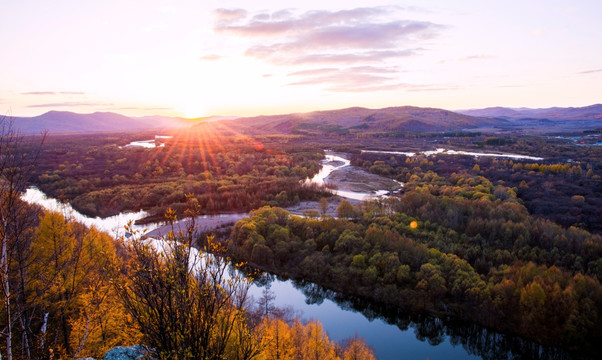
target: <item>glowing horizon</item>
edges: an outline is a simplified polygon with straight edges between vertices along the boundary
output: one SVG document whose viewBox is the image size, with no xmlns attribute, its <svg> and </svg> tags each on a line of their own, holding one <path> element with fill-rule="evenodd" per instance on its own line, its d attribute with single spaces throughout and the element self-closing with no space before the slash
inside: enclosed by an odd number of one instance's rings
<svg viewBox="0 0 602 360">
<path fill-rule="evenodd" d="M 276 2 L 263 0 L 250 3 L 238 0 L 225 3 L 216 1 L 134 1 L 125 6 L 120 0 L 92 3 L 66 0 L 52 3 L 29 1 L 0 3 L 0 10 L 6 17 L 0 25 L 0 40 L 5 46 L 0 65 L 0 115 L 35 116 L 51 110 L 85 113 L 109 111 L 132 116 L 163 115 L 193 118 L 213 115 L 232 116 L 251 116 L 329 110 L 357 106 L 371 108 L 408 105 L 453 110 L 495 106 L 540 108 L 551 107 L 586 106 L 602 102 L 602 50 L 599 46 L 602 24 L 596 16 L 602 12 L 602 4 L 596 1 L 567 2 L 562 0 L 522 2 L 518 1 L 496 2 L 466 1 L 456 4 L 441 0 L 420 1 L 410 0 L 400 6 L 396 2 L 336 1 L 327 4 L 313 0 Z"/>
</svg>

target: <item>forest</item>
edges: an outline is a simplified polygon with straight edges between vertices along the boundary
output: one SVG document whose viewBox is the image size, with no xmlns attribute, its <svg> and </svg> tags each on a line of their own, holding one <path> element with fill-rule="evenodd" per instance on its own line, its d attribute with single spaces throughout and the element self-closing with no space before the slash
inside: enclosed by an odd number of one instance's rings
<svg viewBox="0 0 602 360">
<path fill-rule="evenodd" d="M 318 137 L 299 134 L 256 137 L 172 133 L 173 138 L 159 140 L 165 145 L 150 149 L 125 146 L 131 141 L 152 138 L 154 133 L 89 135 L 47 138 L 26 185 L 35 185 L 48 194 L 69 202 L 79 211 L 92 216 L 106 216 L 125 210 L 147 210 L 152 214 L 146 221 L 163 220 L 166 212 L 173 217 L 184 217 L 192 201 L 196 215 L 251 211 L 248 217 L 235 224 L 230 236 L 198 242 L 222 258 L 248 264 L 245 268 L 259 270 L 314 283 L 333 291 L 411 313 L 448 317 L 563 348 L 575 354 L 595 356 L 602 334 L 599 325 L 602 321 L 602 216 L 598 210 L 602 207 L 602 151 L 599 146 L 579 144 L 569 138 L 513 135 L 494 137 L 479 133 L 442 133 L 342 134 L 335 132 Z M 102 249 L 114 247 L 114 260 L 95 276 L 111 276 L 103 300 L 120 302 L 109 311 L 122 311 L 141 338 L 156 349 L 186 354 L 178 340 L 161 338 L 152 328 L 153 324 L 184 333 L 180 325 L 163 323 L 146 313 L 138 294 L 156 294 L 171 288 L 185 289 L 188 312 L 201 311 L 205 304 L 192 292 L 206 283 L 193 276 L 161 276 L 147 269 L 178 273 L 187 270 L 185 254 L 176 262 L 157 260 L 147 245 L 134 248 L 104 240 Z M 282 208 L 304 201 L 332 197 L 326 187 L 306 186 L 302 181 L 318 172 L 325 148 L 350 155 L 352 165 L 371 173 L 395 179 L 405 184 L 401 193 L 384 199 L 355 203 L 340 200 L 335 217 L 319 209 L 307 213 L 306 217 L 294 216 Z M 73 289 L 59 291 L 47 304 L 55 306 L 72 296 L 63 306 L 74 306 L 50 311 L 36 302 L 28 329 L 41 329 L 47 310 L 54 349 L 68 355 L 78 350 L 82 332 L 89 333 L 83 353 L 97 354 L 106 349 L 93 343 L 96 338 L 108 339 L 115 335 L 90 330 L 94 316 Z M 215 340 L 221 354 L 257 345 L 237 343 L 237 334 L 252 333 L 261 344 L 257 329 L 276 329 L 276 334 L 289 334 L 299 350 L 301 329 L 310 326 L 280 315 L 245 307 L 233 297 L 222 317 L 229 320 L 228 339 Z M 543 157 L 539 160 L 440 155 L 423 156 L 418 152 L 439 147 L 481 152 L 506 152 Z M 40 332 L 16 327 L 19 352 L 34 348 Z M 361 150 L 415 151 L 415 156 L 369 153 Z M 41 246 L 32 242 L 39 230 L 31 231 L 28 253 L 37 254 Z M 334 344 L 327 351 L 343 359 L 346 346 Z M 155 296 L 146 306 L 152 308 L 162 307 Z M 92 280 L 85 286 L 101 286 L 104 281 Z M 15 305 L 29 297 L 15 294 Z M 192 345 L 207 350 L 210 342 Z M 147 279 L 137 285 L 126 279 Z M 48 221 L 43 214 L 37 228 Z M 183 316 L 175 310 L 171 318 Z M 189 245 L 180 251 L 193 251 Z M 28 294 L 27 286 L 19 287 Z"/>
<path fill-rule="evenodd" d="M 273 305 L 273 296 L 267 290 L 259 300 L 246 296 L 252 279 L 235 273 L 241 263 L 233 264 L 222 245 L 210 236 L 199 242 L 193 220 L 185 232 L 171 232 L 162 239 L 150 239 L 131 229 L 132 237 L 118 239 L 65 217 L 61 212 L 45 211 L 22 200 L 21 194 L 30 184 L 31 177 L 44 155 L 44 138 L 25 139 L 12 130 L 11 123 L 0 123 L 2 131 L 0 138 L 0 233 L 2 253 L 0 259 L 0 281 L 2 289 L 0 320 L 1 335 L 0 354 L 5 359 L 55 359 L 98 358 L 114 347 L 141 344 L 146 358 L 163 359 L 319 359 L 375 359 L 373 350 L 358 336 L 339 342 L 332 341 L 317 320 L 302 321 L 287 310 L 279 309 Z M 202 213 L 198 196 L 185 195 L 186 209 L 182 212 L 193 219 Z M 179 213 L 169 208 L 163 218 L 173 224 Z"/>
<path fill-rule="evenodd" d="M 300 181 L 317 172 L 322 154 L 322 150 L 303 146 L 298 141 L 293 145 L 287 143 L 287 138 L 269 139 L 252 139 L 246 136 L 226 137 L 197 134 L 176 135 L 173 139 L 166 139 L 168 146 L 151 149 L 124 146 L 134 139 L 134 135 L 122 136 L 112 135 L 58 136 L 47 139 L 38 164 L 34 170 L 33 183 L 48 195 L 70 203 L 77 210 L 85 215 L 106 217 L 125 211 L 136 211 L 143 209 L 153 214 L 147 221 L 162 220 L 164 213 L 169 207 L 182 215 L 186 205 L 186 194 L 194 194 L 204 214 L 231 212 L 245 212 L 264 205 L 285 206 L 304 200 L 317 199 L 321 189 L 311 189 L 301 185 Z M 154 132 L 143 135 L 154 139 Z"/>
<path fill-rule="evenodd" d="M 40 211 L 23 203 L 17 204 L 32 222 L 8 245 L 15 249 L 9 263 L 8 280 L 11 286 L 10 313 L 5 299 L 1 322 L 5 327 L 4 333 L 12 332 L 11 352 L 4 346 L 0 347 L 3 354 L 11 354 L 14 359 L 33 359 L 101 357 L 109 350 L 117 346 L 145 344 L 154 359 L 304 359 L 308 358 L 333 359 L 375 359 L 372 351 L 362 338 L 356 337 L 340 343 L 331 341 L 318 320 L 305 322 L 272 305 L 269 292 L 255 302 L 246 295 L 250 282 L 249 278 L 239 277 L 234 281 L 226 275 L 231 262 L 208 238 L 206 251 L 215 255 L 209 259 L 199 254 L 194 267 L 189 263 L 196 253 L 182 234 L 176 234 L 157 249 L 141 238 L 124 242 L 65 218 L 61 213 Z M 14 326 L 6 329 L 9 322 Z"/>
</svg>

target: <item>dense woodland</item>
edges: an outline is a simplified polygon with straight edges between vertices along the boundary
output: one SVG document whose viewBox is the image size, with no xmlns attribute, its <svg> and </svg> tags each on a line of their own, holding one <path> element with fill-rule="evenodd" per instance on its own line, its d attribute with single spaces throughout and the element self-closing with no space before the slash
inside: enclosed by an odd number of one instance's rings
<svg viewBox="0 0 602 360">
<path fill-rule="evenodd" d="M 602 232 L 602 191 L 602 181 L 600 175 L 602 168 L 602 148 L 593 146 L 586 147 L 559 145 L 554 146 L 547 143 L 546 139 L 538 138 L 526 138 L 502 147 L 486 147 L 478 151 L 505 151 L 513 153 L 541 154 L 545 160 L 538 161 L 518 159 L 500 159 L 492 157 L 454 156 L 438 155 L 427 157 L 418 155 L 413 157 L 384 155 L 365 153 L 355 156 L 352 160 L 353 164 L 377 174 L 394 177 L 399 181 L 408 182 L 413 175 L 421 176 L 429 171 L 440 177 L 448 179 L 453 176 L 451 180 L 453 186 L 464 173 L 483 176 L 500 192 L 507 188 L 516 193 L 518 200 L 525 205 L 531 214 L 551 220 L 566 227 L 575 226 L 599 233 Z M 577 154 L 569 149 L 577 149 Z"/>
<path fill-rule="evenodd" d="M 363 153 L 355 156 L 352 162 L 374 173 L 393 177 L 406 183 L 402 197 L 353 206 L 344 200 L 338 208 L 338 219 L 326 216 L 316 219 L 291 216 L 281 208 L 263 208 L 235 225 L 230 244 L 236 257 L 246 259 L 263 269 L 295 278 L 309 280 L 341 292 L 360 296 L 409 310 L 454 316 L 506 332 L 518 334 L 545 344 L 559 345 L 580 352 L 593 354 L 602 335 L 599 326 L 602 309 L 602 238 L 599 234 L 602 184 L 599 177 L 600 157 L 561 163 L 554 159 L 542 163 L 457 156 L 397 156 Z M 535 145 L 542 140 L 527 139 Z"/>
<path fill-rule="evenodd" d="M 460 319 L 583 354 L 595 354 L 602 335 L 602 251 L 601 222 L 602 194 L 602 148 L 563 138 L 522 136 L 490 137 L 477 133 L 341 135 L 335 132 L 318 138 L 299 135 L 252 138 L 241 136 L 218 137 L 199 134 L 174 134 L 174 139 L 164 139 L 165 146 L 151 149 L 123 147 L 130 141 L 151 138 L 154 134 L 99 135 L 48 138 L 29 181 L 51 196 L 63 199 L 85 214 L 106 216 L 124 210 L 150 210 L 158 220 L 171 207 L 170 214 L 182 216 L 193 200 L 197 214 L 255 211 L 235 225 L 227 244 L 229 253 L 214 250 L 225 260 L 228 255 L 265 271 L 313 282 L 330 290 L 393 306 L 403 311 Z M 122 311 L 131 328 L 165 357 L 192 351 L 173 339 L 160 339 L 151 327 L 162 322 L 147 315 L 144 310 L 168 305 L 143 301 L 145 294 L 156 294 L 169 288 L 188 295 L 176 301 L 168 322 L 182 315 L 183 303 L 193 306 L 188 312 L 202 311 L 204 305 L 194 292 L 205 284 L 187 270 L 185 253 L 178 261 L 164 261 L 149 247 L 127 248 L 102 241 L 102 249 L 115 247 L 111 271 L 103 271 L 77 289 L 87 294 L 86 286 L 101 286 L 100 277 L 113 273 L 113 286 L 107 286 L 104 301 L 116 301 L 109 311 Z M 354 204 L 341 201 L 336 218 L 314 210 L 308 218 L 293 216 L 281 208 L 304 200 L 317 200 L 329 195 L 324 189 L 303 186 L 301 180 L 318 172 L 324 147 L 352 155 L 352 165 L 405 183 L 403 192 L 386 200 Z M 64 306 L 51 312 L 36 303 L 28 326 L 14 327 L 16 348 L 20 351 L 37 346 L 45 312 L 49 312 L 46 346 L 71 355 L 78 349 L 82 331 L 90 332 L 83 353 L 97 354 L 120 336 L 89 330 L 95 316 L 73 290 L 56 291 L 47 306 Z M 245 331 L 262 343 L 267 329 L 288 335 L 300 352 L 302 328 L 312 327 L 263 311 L 260 317 L 234 300 L 224 308 L 229 337 L 191 345 L 219 349 L 219 354 L 246 349 L 253 352 L 258 342 L 239 343 Z M 544 157 L 542 161 L 500 159 L 468 156 L 410 156 L 361 153 L 362 149 L 417 151 L 441 147 L 489 152 L 500 151 Z M 15 306 L 26 299 L 27 286 L 18 287 L 18 257 L 11 267 Z M 78 239 L 70 234 L 80 227 L 74 223 L 51 239 Z M 26 253 L 39 254 L 41 245 L 32 245 L 40 230 L 32 230 Z M 164 329 L 178 329 L 180 338 L 188 336 L 181 324 L 163 323 Z M 346 347 L 332 345 L 328 353 L 342 357 Z M 37 229 L 50 220 L 44 215 Z M 15 310 L 16 319 L 28 313 Z M 97 295 L 87 295 L 93 304 Z M 246 358 L 231 352 L 231 358 Z"/>
<path fill-rule="evenodd" d="M 161 220 L 165 211 L 170 208 L 182 215 L 185 208 L 186 194 L 194 194 L 204 214 L 231 212 L 244 212 L 268 204 L 280 206 L 286 206 L 299 201 L 317 198 L 320 189 L 312 189 L 301 185 L 300 181 L 317 172 L 320 166 L 319 161 L 323 156 L 321 149 L 309 148 L 296 142 L 293 146 L 279 140 L 262 139 L 271 146 L 265 146 L 263 141 L 243 136 L 229 137 L 209 136 L 205 134 L 189 135 L 175 134 L 174 139 L 163 139 L 165 146 L 150 149 L 124 146 L 135 138 L 131 136 L 60 136 L 47 139 L 33 177 L 33 183 L 50 196 L 70 202 L 75 209 L 89 216 L 110 216 L 125 210 L 145 210 L 155 215 L 154 220 Z M 147 138 L 154 138 L 154 133 L 148 133 Z"/>
<path fill-rule="evenodd" d="M 372 299 L 411 311 L 421 311 L 454 316 L 507 332 L 516 333 L 545 344 L 562 345 L 582 352 L 593 352 L 601 336 L 598 315 L 602 306 L 602 288 L 597 274 L 602 248 L 602 238 L 582 232 L 565 231 L 559 236 L 565 236 L 575 249 L 557 256 L 550 239 L 546 239 L 544 231 L 526 239 L 518 237 L 513 241 L 475 235 L 468 236 L 466 231 L 459 233 L 429 220 L 423 222 L 405 214 L 391 213 L 386 209 L 390 206 L 397 208 L 407 205 L 402 203 L 383 206 L 371 204 L 360 210 L 341 206 L 341 218 L 306 219 L 294 216 L 279 208 L 265 208 L 255 211 L 250 218 L 237 222 L 230 245 L 237 257 L 244 258 L 264 269 L 296 278 L 306 279 L 338 291 Z M 496 231 L 503 224 L 514 226 L 509 231 L 522 229 L 520 215 L 516 217 L 512 207 L 481 201 L 482 221 Z M 585 273 L 563 265 L 567 259 L 573 259 L 586 256 L 589 267 Z M 501 224 L 490 218 L 487 210 L 506 217 Z M 413 228 L 412 221 L 417 221 L 417 227 Z"/>
<path fill-rule="evenodd" d="M 89 357 L 102 358 L 103 354 L 115 346 L 128 346 L 141 343 L 149 345 L 149 354 L 158 359 L 304 359 L 308 358 L 331 359 L 375 359 L 372 351 L 363 339 L 357 337 L 338 343 L 332 342 L 318 321 L 303 322 L 272 305 L 269 293 L 255 301 L 245 295 L 251 280 L 239 276 L 235 282 L 227 275 L 230 261 L 214 247 L 210 250 L 214 255 L 209 261 L 198 258 L 192 271 L 190 242 L 180 235 L 156 248 L 147 241 L 140 239 L 119 242 L 105 234 L 68 220 L 58 213 L 40 211 L 26 204 L 20 204 L 30 220 L 27 231 L 9 243 L 12 249 L 10 262 L 9 279 L 11 285 L 12 359 L 80 358 Z M 6 335 L 7 313 L 3 311 L 0 321 Z M 0 348 L 1 354 L 7 354 L 5 341 Z M 276 358 L 275 353 L 285 354 Z"/>
<path fill-rule="evenodd" d="M 203 241 L 200 252 L 191 246 L 196 243 L 194 221 L 185 233 L 171 233 L 163 240 L 147 239 L 135 233 L 128 239 L 115 239 L 106 234 L 66 218 L 60 213 L 44 211 L 19 199 L 35 169 L 43 139 L 30 139 L 26 141 L 12 130 L 10 124 L 0 122 L 2 133 L 0 137 L 0 233 L 2 252 L 0 258 L 0 281 L 2 289 L 0 320 L 1 335 L 0 354 L 5 359 L 57 359 L 95 357 L 100 359 L 107 350 L 119 345 L 146 344 L 149 358 L 164 359 L 317 359 L 374 359 L 373 352 L 363 339 L 357 337 L 338 343 L 331 341 L 319 322 L 311 321 L 304 323 L 272 305 L 273 296 L 267 291 L 262 298 L 255 300 L 246 296 L 251 279 L 231 273 L 232 265 L 221 245 L 210 237 Z M 185 197 L 187 212 L 193 218 L 201 213 L 199 198 L 190 195 Z M 168 222 L 177 218 L 176 210 L 168 210 L 165 215 Z"/>
</svg>

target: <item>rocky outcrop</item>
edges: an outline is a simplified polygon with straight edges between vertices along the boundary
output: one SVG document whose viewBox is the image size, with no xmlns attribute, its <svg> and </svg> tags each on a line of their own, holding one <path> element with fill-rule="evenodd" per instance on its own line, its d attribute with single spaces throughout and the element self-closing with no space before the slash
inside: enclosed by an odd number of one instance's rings
<svg viewBox="0 0 602 360">
<path fill-rule="evenodd" d="M 135 345 L 130 347 L 116 347 L 108 351 L 102 359 L 103 360 L 126 360 L 153 359 L 150 355 L 150 353 L 145 346 L 139 345 Z M 90 356 L 85 358 L 79 358 L 75 360 L 96 360 Z"/>
<path fill-rule="evenodd" d="M 150 350 L 146 346 L 140 345 L 136 345 L 129 347 L 116 347 L 107 352 L 103 358 L 103 360 L 138 360 L 142 359 L 146 360 L 154 359 Z"/>
</svg>

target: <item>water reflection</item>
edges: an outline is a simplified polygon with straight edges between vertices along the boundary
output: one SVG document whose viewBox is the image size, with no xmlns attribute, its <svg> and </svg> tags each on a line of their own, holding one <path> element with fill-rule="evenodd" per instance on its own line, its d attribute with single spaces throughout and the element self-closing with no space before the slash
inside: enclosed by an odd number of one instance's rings
<svg viewBox="0 0 602 360">
<path fill-rule="evenodd" d="M 587 357 L 573 354 L 557 348 L 542 346 L 534 342 L 515 336 L 507 335 L 473 324 L 446 317 L 436 317 L 388 306 L 363 299 L 338 293 L 307 281 L 284 280 L 266 273 L 259 283 L 259 287 L 270 284 L 277 297 L 291 297 L 291 292 L 296 290 L 302 294 L 310 312 L 306 317 L 315 317 L 324 323 L 325 328 L 333 339 L 338 340 L 354 335 L 347 332 L 353 328 L 373 346 L 379 359 L 423 359 L 427 358 L 464 359 L 471 358 L 492 359 L 543 359 L 547 360 L 574 359 L 591 359 Z M 333 321 L 342 324 L 341 329 L 328 324 L 332 317 L 337 318 Z M 369 321 L 363 323 L 352 314 L 357 313 Z M 330 302 L 336 304 L 338 312 L 329 307 Z M 322 307 L 328 308 L 326 317 L 319 309 Z M 287 288 L 286 283 L 290 283 L 293 289 Z M 298 309 L 300 304 L 293 304 Z M 287 293 L 281 293 L 285 288 Z"/>
<path fill-rule="evenodd" d="M 124 226 L 131 221 L 132 223 L 149 215 L 146 211 L 141 210 L 137 212 L 124 212 L 117 215 L 104 218 L 96 217 L 94 218 L 88 217 L 74 210 L 69 203 L 63 203 L 53 198 L 49 197 L 37 188 L 32 187 L 27 189 L 21 198 L 25 201 L 31 204 L 35 204 L 40 206 L 46 210 L 59 212 L 68 219 L 80 222 L 90 227 L 94 226 L 98 230 L 103 231 L 115 237 L 119 237 L 125 234 Z M 132 229 L 143 231 L 153 229 L 156 224 L 149 224 L 141 226 L 134 225 Z"/>
<path fill-rule="evenodd" d="M 147 140 L 133 141 L 126 145 L 125 147 L 135 147 L 150 148 L 162 147 L 166 146 L 162 139 L 168 139 L 173 137 L 169 136 L 155 135 L 155 138 L 151 140 Z"/>
</svg>

